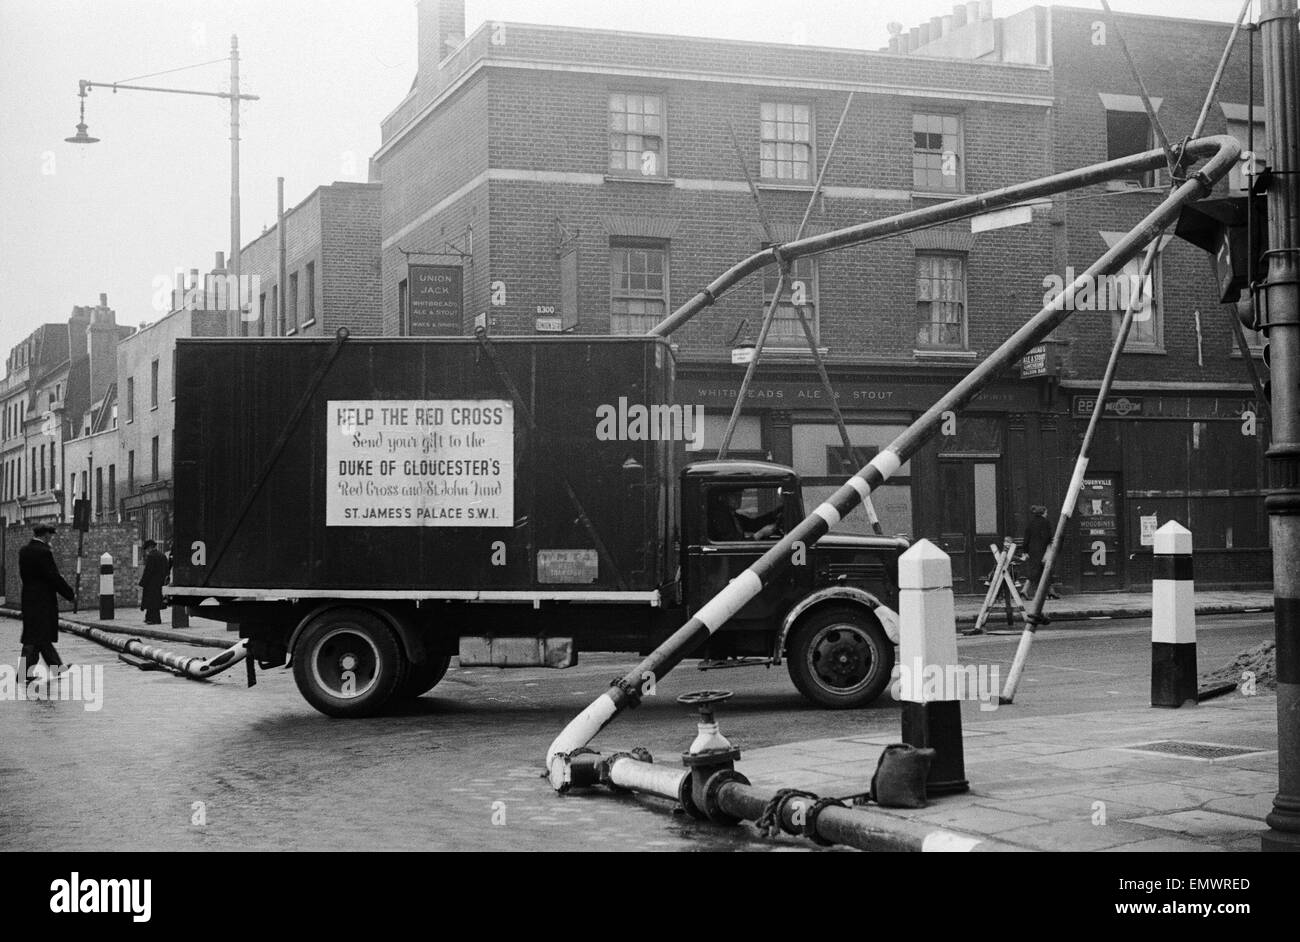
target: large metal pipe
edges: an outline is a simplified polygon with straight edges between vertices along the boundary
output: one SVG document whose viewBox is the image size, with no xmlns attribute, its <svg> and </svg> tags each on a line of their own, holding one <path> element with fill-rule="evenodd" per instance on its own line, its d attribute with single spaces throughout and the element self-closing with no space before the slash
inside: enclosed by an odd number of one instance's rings
<svg viewBox="0 0 1300 942">
<path fill-rule="evenodd" d="M 787 572 L 796 546 L 809 547 L 878 488 L 936 432 L 946 412 L 962 409 L 984 388 L 1063 322 L 1071 313 L 1064 301 L 1098 278 L 1116 272 L 1162 229 L 1172 223 L 1184 205 L 1211 193 L 1215 182 L 1224 177 L 1240 157 L 1240 146 L 1231 136 L 1216 136 L 1188 143 L 1188 156 L 1212 155 L 1206 165 L 1174 190 L 1161 204 L 894 440 L 757 561 L 729 583 L 643 661 L 616 682 L 569 723 L 547 750 L 546 765 L 553 787 L 560 790 L 569 784 L 568 754 L 587 745 L 616 714 L 640 701 L 643 689 L 650 689 L 763 589 L 770 580 Z M 1051 186 L 1041 181 L 997 191 L 999 205 L 1056 192 L 1113 177 L 1117 171 L 1148 170 L 1164 162 L 1163 150 L 1150 150 L 1145 154 L 1051 177 Z M 802 255 L 853 244 L 902 224 L 889 219 L 795 242 Z M 933 222 L 933 209 L 895 216 L 894 220 L 912 218 L 910 228 Z M 753 264 L 757 268 L 775 259 L 762 252 L 731 271 Z M 969 208 L 986 205 L 988 195 L 957 202 Z"/>
<path fill-rule="evenodd" d="M 668 336 L 748 276 L 778 261 L 777 255 L 792 260 L 899 235 L 915 230 L 971 217 L 994 210 L 1078 188 L 1124 178 L 1143 172 L 1166 166 L 1164 150 L 1156 149 L 1117 160 L 1094 165 L 991 191 L 804 238 L 762 250 L 735 264 L 648 332 L 656 336 Z M 1224 136 L 1213 136 L 1189 142 L 1183 152 L 1188 160 L 1222 155 L 1228 142 L 1241 151 L 1234 139 Z"/>
<path fill-rule="evenodd" d="M 138 639 L 106 631 L 76 622 L 59 619 L 59 628 L 120 652 L 161 664 L 191 679 L 204 680 L 223 672 L 247 658 L 247 639 L 241 639 L 229 648 L 211 658 L 178 655 L 157 647 L 145 644 Z M 0 608 L 0 614 L 21 619 L 21 611 Z"/>
</svg>

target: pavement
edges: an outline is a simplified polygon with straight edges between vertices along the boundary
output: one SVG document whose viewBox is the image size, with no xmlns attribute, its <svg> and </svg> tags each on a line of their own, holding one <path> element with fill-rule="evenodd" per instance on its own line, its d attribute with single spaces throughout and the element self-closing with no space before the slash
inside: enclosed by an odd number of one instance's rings
<svg viewBox="0 0 1300 942">
<path fill-rule="evenodd" d="M 1143 617 L 1151 615 L 1151 593 L 1135 591 L 1081 593 L 1064 596 L 1058 600 L 1047 600 L 1043 611 L 1053 623 L 1094 619 Z M 1258 590 L 1197 590 L 1195 596 L 1197 614 L 1225 614 L 1273 610 L 1273 594 L 1270 588 Z M 974 624 L 983 601 L 983 596 L 958 596 L 955 600 L 956 617 L 959 628 Z M 1005 605 L 1000 603 L 993 607 L 986 623 L 986 630 L 1006 629 Z M 1022 626 L 1017 617 L 1015 627 L 1018 631 Z"/>
<path fill-rule="evenodd" d="M 923 809 L 864 808 L 882 833 L 922 843 L 927 831 L 934 841 L 953 833 L 1008 850 L 1061 851 L 1259 851 L 1263 822 L 1277 791 L 1276 696 L 1265 692 L 1180 708 L 1093 712 L 1020 719 L 997 717 L 972 723 L 967 715 L 964 730 L 965 773 L 971 788 L 965 794 L 935 798 Z M 758 788 L 800 788 L 824 797 L 844 797 L 866 791 L 883 747 L 899 739 L 895 735 L 812 740 L 754 750 L 744 755 L 736 767 Z M 1151 744 L 1176 742 L 1236 747 L 1238 755 L 1215 758 L 1174 756 L 1151 751 Z"/>
</svg>

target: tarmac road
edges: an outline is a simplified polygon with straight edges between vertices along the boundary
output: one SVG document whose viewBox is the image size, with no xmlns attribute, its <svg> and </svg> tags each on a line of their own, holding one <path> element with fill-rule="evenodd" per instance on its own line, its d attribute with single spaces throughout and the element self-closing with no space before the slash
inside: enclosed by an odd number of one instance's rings
<svg viewBox="0 0 1300 942">
<path fill-rule="evenodd" d="M 671 813 L 667 804 L 598 794 L 556 796 L 541 777 L 543 750 L 564 724 L 636 660 L 632 655 L 587 655 L 571 670 L 456 670 L 403 714 L 362 721 L 330 720 L 302 701 L 288 671 L 261 672 L 256 688 L 246 689 L 240 668 L 205 684 L 127 667 L 108 650 L 65 633 L 60 646 L 66 661 L 103 668 L 103 709 L 72 701 L 0 701 L 0 848 L 19 850 L 702 850 L 813 849 L 797 839 L 762 840 L 749 828 L 723 829 Z M 694 734 L 694 719 L 673 698 L 691 690 L 722 687 L 737 692 L 719 715 L 723 730 L 741 750 L 826 737 L 898 734 L 897 705 L 887 696 L 866 710 L 836 713 L 815 708 L 795 693 L 784 669 L 749 668 L 701 673 L 688 663 L 661 681 L 656 696 L 614 722 L 595 743 L 604 750 L 646 746 L 660 762 L 674 765 Z M 1093 622 L 1040 632 L 1015 705 L 982 712 L 978 703 L 965 704 L 966 723 L 996 724 L 997 719 L 1143 706 L 1149 698 L 1150 643 L 1148 622 Z M 1199 641 L 1201 670 L 1217 666 L 1242 649 L 1272 636 L 1271 614 L 1201 617 Z M 963 662 L 995 666 L 1004 679 L 1019 636 L 983 636 L 959 641 Z M 875 769 L 862 768 L 863 789 Z"/>
</svg>

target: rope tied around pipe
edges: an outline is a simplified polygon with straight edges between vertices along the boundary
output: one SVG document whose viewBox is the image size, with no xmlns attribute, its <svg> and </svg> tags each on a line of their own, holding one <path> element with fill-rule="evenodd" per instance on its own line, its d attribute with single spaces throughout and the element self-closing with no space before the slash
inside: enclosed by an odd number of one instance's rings
<svg viewBox="0 0 1300 942">
<path fill-rule="evenodd" d="M 819 797 L 814 793 L 795 788 L 784 788 L 776 791 L 772 797 L 767 803 L 762 813 L 755 823 L 760 833 L 769 838 L 774 838 L 780 835 L 783 831 L 780 820 L 781 812 L 787 800 L 795 798 L 804 798 L 816 801 Z"/>
</svg>

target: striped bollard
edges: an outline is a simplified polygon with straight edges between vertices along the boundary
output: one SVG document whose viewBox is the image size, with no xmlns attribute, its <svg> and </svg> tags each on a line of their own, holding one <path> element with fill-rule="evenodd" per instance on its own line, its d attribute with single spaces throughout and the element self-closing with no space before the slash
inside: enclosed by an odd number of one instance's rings
<svg viewBox="0 0 1300 942">
<path fill-rule="evenodd" d="M 111 621 L 114 617 L 114 590 L 113 557 L 106 551 L 100 558 L 99 611 L 100 620 Z"/>
<path fill-rule="evenodd" d="M 920 540 L 899 558 L 900 615 L 900 698 L 902 702 L 902 741 L 917 748 L 934 748 L 936 755 L 931 763 L 926 789 L 928 796 L 968 791 L 965 775 L 960 706 L 955 691 L 940 683 L 937 697 L 926 699 L 933 685 L 926 683 L 927 672 L 937 671 L 947 678 L 958 663 L 951 562 L 947 554 L 928 540 Z"/>
<path fill-rule="evenodd" d="M 1154 542 L 1152 597 L 1152 660 L 1151 705 L 1155 707 L 1177 708 L 1187 704 L 1195 705 L 1198 697 L 1198 686 L 1192 545 L 1192 533 L 1176 522 L 1170 521 L 1156 531 Z"/>
</svg>

